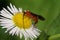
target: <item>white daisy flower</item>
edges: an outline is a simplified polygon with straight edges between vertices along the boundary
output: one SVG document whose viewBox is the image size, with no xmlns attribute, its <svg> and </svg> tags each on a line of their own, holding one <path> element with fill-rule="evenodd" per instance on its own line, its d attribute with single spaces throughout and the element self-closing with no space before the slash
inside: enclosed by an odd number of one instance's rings
<svg viewBox="0 0 60 40">
<path fill-rule="evenodd" d="M 9 34 L 12 34 L 12 37 L 13 35 L 17 35 L 18 36 L 20 35 L 20 40 L 22 38 L 22 36 L 24 36 L 25 40 L 28 40 L 29 39 L 33 40 L 34 38 L 37 38 L 37 36 L 39 36 L 40 35 L 40 30 L 34 27 L 34 25 L 32 24 L 32 22 L 30 18 L 26 16 L 23 17 L 23 15 L 24 14 L 22 10 L 22 8 L 17 9 L 15 6 L 10 3 L 10 7 L 9 6 L 7 6 L 7 9 L 3 8 L 3 10 L 0 11 L 1 13 L 0 13 L 0 24 L 1 24 L 1 26 L 4 26 L 2 28 L 6 28 L 5 34 L 6 32 L 9 32 Z M 24 18 L 24 19 L 23 19 Z"/>
</svg>

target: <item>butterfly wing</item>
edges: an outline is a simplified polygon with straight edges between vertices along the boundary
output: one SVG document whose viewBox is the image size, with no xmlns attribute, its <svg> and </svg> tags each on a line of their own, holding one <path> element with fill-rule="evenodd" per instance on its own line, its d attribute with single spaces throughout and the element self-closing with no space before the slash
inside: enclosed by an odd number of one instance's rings
<svg viewBox="0 0 60 40">
<path fill-rule="evenodd" d="M 32 15 L 37 16 L 40 20 L 44 21 L 46 19 L 40 15 L 35 14 L 31 12 Z"/>
</svg>

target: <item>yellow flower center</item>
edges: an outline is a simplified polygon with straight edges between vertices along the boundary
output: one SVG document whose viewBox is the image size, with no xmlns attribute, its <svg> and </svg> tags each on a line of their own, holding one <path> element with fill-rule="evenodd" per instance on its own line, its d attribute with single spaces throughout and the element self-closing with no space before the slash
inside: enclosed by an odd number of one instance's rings
<svg viewBox="0 0 60 40">
<path fill-rule="evenodd" d="M 20 29 L 24 28 L 25 29 L 30 28 L 30 27 L 32 24 L 31 19 L 25 15 L 23 17 L 23 13 L 19 13 L 21 12 L 17 13 L 12 17 L 12 19 L 16 26 L 20 28 Z"/>
</svg>

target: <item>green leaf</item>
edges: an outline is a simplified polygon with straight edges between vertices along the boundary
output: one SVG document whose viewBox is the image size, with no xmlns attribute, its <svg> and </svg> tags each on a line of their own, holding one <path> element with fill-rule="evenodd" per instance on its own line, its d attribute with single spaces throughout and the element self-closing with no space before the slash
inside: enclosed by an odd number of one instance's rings
<svg viewBox="0 0 60 40">
<path fill-rule="evenodd" d="M 57 35 L 53 35 L 49 37 L 49 40 L 60 40 L 60 34 L 55 34 Z"/>
<path fill-rule="evenodd" d="M 60 31 L 60 12 L 57 17 L 55 19 L 49 26 L 51 28 L 48 28 L 48 34 L 52 35 L 59 34 L 60 33 L 59 29 Z"/>
<path fill-rule="evenodd" d="M 57 37 L 56 39 L 54 38 L 50 38 L 51 37 L 57 34 L 60 34 L 60 30 L 59 32 L 60 28 L 60 0 L 9 0 L 9 2 L 16 6 L 18 9 L 20 7 L 24 9 L 22 10 L 29 10 L 34 13 L 40 15 L 42 15 L 45 19 L 45 21 L 41 21 L 40 19 L 36 26 L 38 28 L 42 31 L 45 31 L 43 32 L 42 33 L 38 38 L 37 40 L 39 39 L 40 40 L 44 40 L 48 39 L 48 37 L 46 36 L 51 35 L 49 36 L 49 40 L 56 40 L 60 39 Z M 4 34 L 4 29 L 3 32 L 1 28 L 0 34 L 1 32 L 0 36 L 1 34 L 0 39 L 2 40 L 9 40 L 7 39 L 13 40 L 14 39 L 15 40 L 20 40 L 19 37 L 15 36 L 13 36 L 7 37 L 9 36 L 8 34 L 6 38 L 6 36 L 2 36 L 7 34 Z M 5 39 L 3 39 L 3 38 L 4 38 Z M 22 38 L 22 40 L 23 40 L 23 39 Z M 11 39 L 11 38 L 12 38 L 12 39 Z"/>
<path fill-rule="evenodd" d="M 50 35 L 47 35 L 43 30 L 40 35 L 37 39 L 38 40 L 48 40 L 49 36 Z"/>
</svg>

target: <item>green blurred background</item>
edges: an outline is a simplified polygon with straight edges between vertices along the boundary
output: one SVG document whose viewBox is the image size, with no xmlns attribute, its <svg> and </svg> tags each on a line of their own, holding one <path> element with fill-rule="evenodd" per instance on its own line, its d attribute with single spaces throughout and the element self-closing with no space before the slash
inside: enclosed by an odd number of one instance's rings
<svg viewBox="0 0 60 40">
<path fill-rule="evenodd" d="M 34 40 L 60 40 L 60 0 L 0 0 L 0 10 L 2 10 L 3 6 L 5 9 L 8 4 L 9 6 L 9 2 L 10 3 L 14 4 L 17 8 L 21 7 L 22 8 L 25 10 L 29 10 L 34 13 L 40 15 L 41 15 L 47 20 L 43 21 L 39 20 L 38 24 L 35 26 L 42 31 L 40 36 L 36 39 Z M 21 39 L 15 35 L 13 36 L 9 35 L 9 33 L 4 33 L 6 29 L 2 29 L 0 26 L 0 40 L 23 40 L 25 39 Z"/>
</svg>

